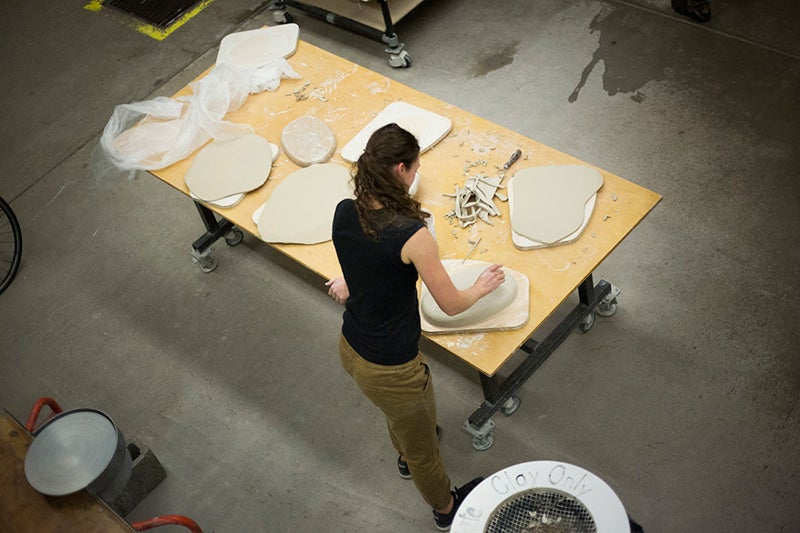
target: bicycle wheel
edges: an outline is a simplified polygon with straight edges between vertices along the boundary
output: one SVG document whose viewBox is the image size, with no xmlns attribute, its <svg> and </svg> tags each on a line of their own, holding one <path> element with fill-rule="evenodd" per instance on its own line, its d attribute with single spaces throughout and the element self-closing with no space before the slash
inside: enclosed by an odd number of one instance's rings
<svg viewBox="0 0 800 533">
<path fill-rule="evenodd" d="M 22 237 L 20 227 L 17 219 L 7 202 L 0 196 L 0 293 L 4 292 L 12 281 L 18 270 L 21 258 L 22 250 Z"/>
</svg>

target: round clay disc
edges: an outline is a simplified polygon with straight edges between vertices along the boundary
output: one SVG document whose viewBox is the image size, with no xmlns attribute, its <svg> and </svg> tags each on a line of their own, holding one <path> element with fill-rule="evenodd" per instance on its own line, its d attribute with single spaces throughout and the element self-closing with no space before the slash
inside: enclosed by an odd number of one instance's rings
<svg viewBox="0 0 800 533">
<path fill-rule="evenodd" d="M 281 136 L 282 147 L 287 156 L 296 164 L 304 167 L 314 164 L 324 163 L 333 155 L 336 145 L 334 134 L 324 121 L 314 116 L 303 116 L 289 123 L 283 130 Z"/>
</svg>

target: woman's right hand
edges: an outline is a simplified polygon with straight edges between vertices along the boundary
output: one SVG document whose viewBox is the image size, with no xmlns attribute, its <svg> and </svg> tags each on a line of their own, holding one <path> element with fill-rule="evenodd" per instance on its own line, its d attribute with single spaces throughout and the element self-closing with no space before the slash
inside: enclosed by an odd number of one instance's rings
<svg viewBox="0 0 800 533">
<path fill-rule="evenodd" d="M 325 283 L 325 286 L 329 288 L 328 293 L 337 303 L 345 304 L 349 296 L 349 289 L 343 276 L 334 278 Z"/>
<path fill-rule="evenodd" d="M 473 285 L 479 296 L 481 298 L 489 294 L 498 288 L 505 280 L 505 274 L 500 264 L 493 264 L 480 274 Z"/>
</svg>

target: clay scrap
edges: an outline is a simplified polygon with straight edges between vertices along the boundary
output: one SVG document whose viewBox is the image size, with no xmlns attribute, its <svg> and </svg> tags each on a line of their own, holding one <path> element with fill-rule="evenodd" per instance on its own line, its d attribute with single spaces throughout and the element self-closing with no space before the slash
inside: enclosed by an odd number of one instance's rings
<svg viewBox="0 0 800 533">
<path fill-rule="evenodd" d="M 500 216 L 500 211 L 494 201 L 495 197 L 502 201 L 507 201 L 507 196 L 498 190 L 505 188 L 501 183 L 503 176 L 496 176 L 490 177 L 483 174 L 478 174 L 468 178 L 463 187 L 455 186 L 455 194 L 444 194 L 455 199 L 455 208 L 444 216 L 452 221 L 456 219 L 462 228 L 475 224 L 479 219 L 490 225 L 494 225 L 489 217 Z"/>
</svg>

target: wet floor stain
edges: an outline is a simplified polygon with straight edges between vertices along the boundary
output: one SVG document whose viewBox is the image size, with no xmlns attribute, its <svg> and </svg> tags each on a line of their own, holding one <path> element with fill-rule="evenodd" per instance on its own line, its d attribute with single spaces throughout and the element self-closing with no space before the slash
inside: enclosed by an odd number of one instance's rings
<svg viewBox="0 0 800 533">
<path fill-rule="evenodd" d="M 660 62 L 664 55 L 656 39 L 649 37 L 646 31 L 647 24 L 642 14 L 626 9 L 618 9 L 605 7 L 594 17 L 589 26 L 591 33 L 600 32 L 598 47 L 582 72 L 578 84 L 568 98 L 569 102 L 574 103 L 595 67 L 602 61 L 605 69 L 603 76 L 603 88 L 611 96 L 620 93 L 629 93 L 633 101 L 640 103 L 646 99 L 646 95 L 640 91 L 647 82 L 666 79 L 666 66 Z"/>
<path fill-rule="evenodd" d="M 491 72 L 499 69 L 512 63 L 517 52 L 520 41 L 516 40 L 492 51 L 479 56 L 470 71 L 471 77 L 479 77 L 484 76 Z"/>
</svg>

